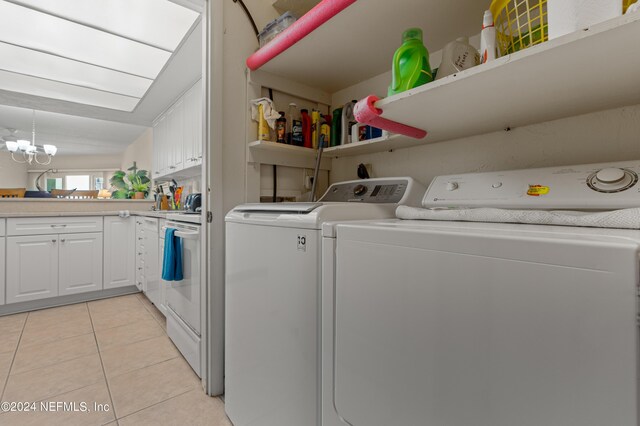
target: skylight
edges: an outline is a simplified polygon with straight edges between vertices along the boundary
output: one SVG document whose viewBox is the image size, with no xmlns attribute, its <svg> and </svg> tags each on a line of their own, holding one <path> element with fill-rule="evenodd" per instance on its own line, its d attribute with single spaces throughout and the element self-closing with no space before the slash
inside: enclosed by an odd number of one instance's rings
<svg viewBox="0 0 640 426">
<path fill-rule="evenodd" d="M 0 89 L 120 110 L 133 111 L 198 17 L 198 13 L 166 0 L 0 0 L 0 16 L 4 17 L 0 30 Z"/>
</svg>

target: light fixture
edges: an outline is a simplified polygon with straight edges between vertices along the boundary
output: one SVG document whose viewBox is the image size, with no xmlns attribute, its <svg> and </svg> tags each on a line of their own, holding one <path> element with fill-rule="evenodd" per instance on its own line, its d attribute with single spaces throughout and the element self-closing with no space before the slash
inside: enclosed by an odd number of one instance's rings
<svg viewBox="0 0 640 426">
<path fill-rule="evenodd" d="M 13 153 L 17 151 L 18 149 L 18 143 L 15 141 L 6 141 L 5 144 L 9 152 Z"/>
<path fill-rule="evenodd" d="M 21 163 L 27 163 L 31 164 L 34 162 L 40 165 L 47 165 L 51 163 L 53 156 L 57 154 L 57 149 L 56 145 L 46 144 L 42 146 L 35 145 L 35 137 L 36 133 L 35 128 L 35 110 L 33 110 L 32 129 L 32 141 L 24 140 L 10 141 L 6 141 L 5 144 L 8 150 L 11 154 L 12 159 L 16 162 Z M 38 154 L 42 154 L 46 155 L 46 160 L 40 161 Z M 18 152 L 22 153 L 22 159 L 16 158 L 14 154 Z"/>
</svg>

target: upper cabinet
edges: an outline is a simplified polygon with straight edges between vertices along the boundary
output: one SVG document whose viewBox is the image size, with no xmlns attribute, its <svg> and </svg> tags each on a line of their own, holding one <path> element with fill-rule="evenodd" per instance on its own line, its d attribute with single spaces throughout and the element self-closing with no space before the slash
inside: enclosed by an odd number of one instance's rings
<svg viewBox="0 0 640 426">
<path fill-rule="evenodd" d="M 153 178 L 156 179 L 169 176 L 173 176 L 202 164 L 202 118 L 203 114 L 201 82 L 199 81 L 161 115 L 154 121 L 153 144 Z"/>
</svg>

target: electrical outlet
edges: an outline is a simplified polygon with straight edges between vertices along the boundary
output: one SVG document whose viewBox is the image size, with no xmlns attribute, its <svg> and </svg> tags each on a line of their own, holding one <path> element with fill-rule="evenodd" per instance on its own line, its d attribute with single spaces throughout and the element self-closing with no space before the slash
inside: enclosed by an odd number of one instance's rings
<svg viewBox="0 0 640 426">
<path fill-rule="evenodd" d="M 304 185 L 305 189 L 310 190 L 312 189 L 313 181 L 313 176 L 305 176 L 305 178 Z"/>
</svg>

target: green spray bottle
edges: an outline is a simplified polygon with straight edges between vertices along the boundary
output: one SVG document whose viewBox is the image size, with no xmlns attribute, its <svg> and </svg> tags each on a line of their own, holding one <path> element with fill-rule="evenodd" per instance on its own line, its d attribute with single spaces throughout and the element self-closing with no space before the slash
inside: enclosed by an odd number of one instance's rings
<svg viewBox="0 0 640 426">
<path fill-rule="evenodd" d="M 389 96 L 414 88 L 433 81 L 432 73 L 429 61 L 429 55 L 427 50 L 423 43 L 423 34 L 421 28 L 410 28 L 404 32 L 402 36 L 403 42 L 401 46 L 395 53 L 393 58 L 392 79 L 392 83 L 388 91 Z"/>
</svg>

